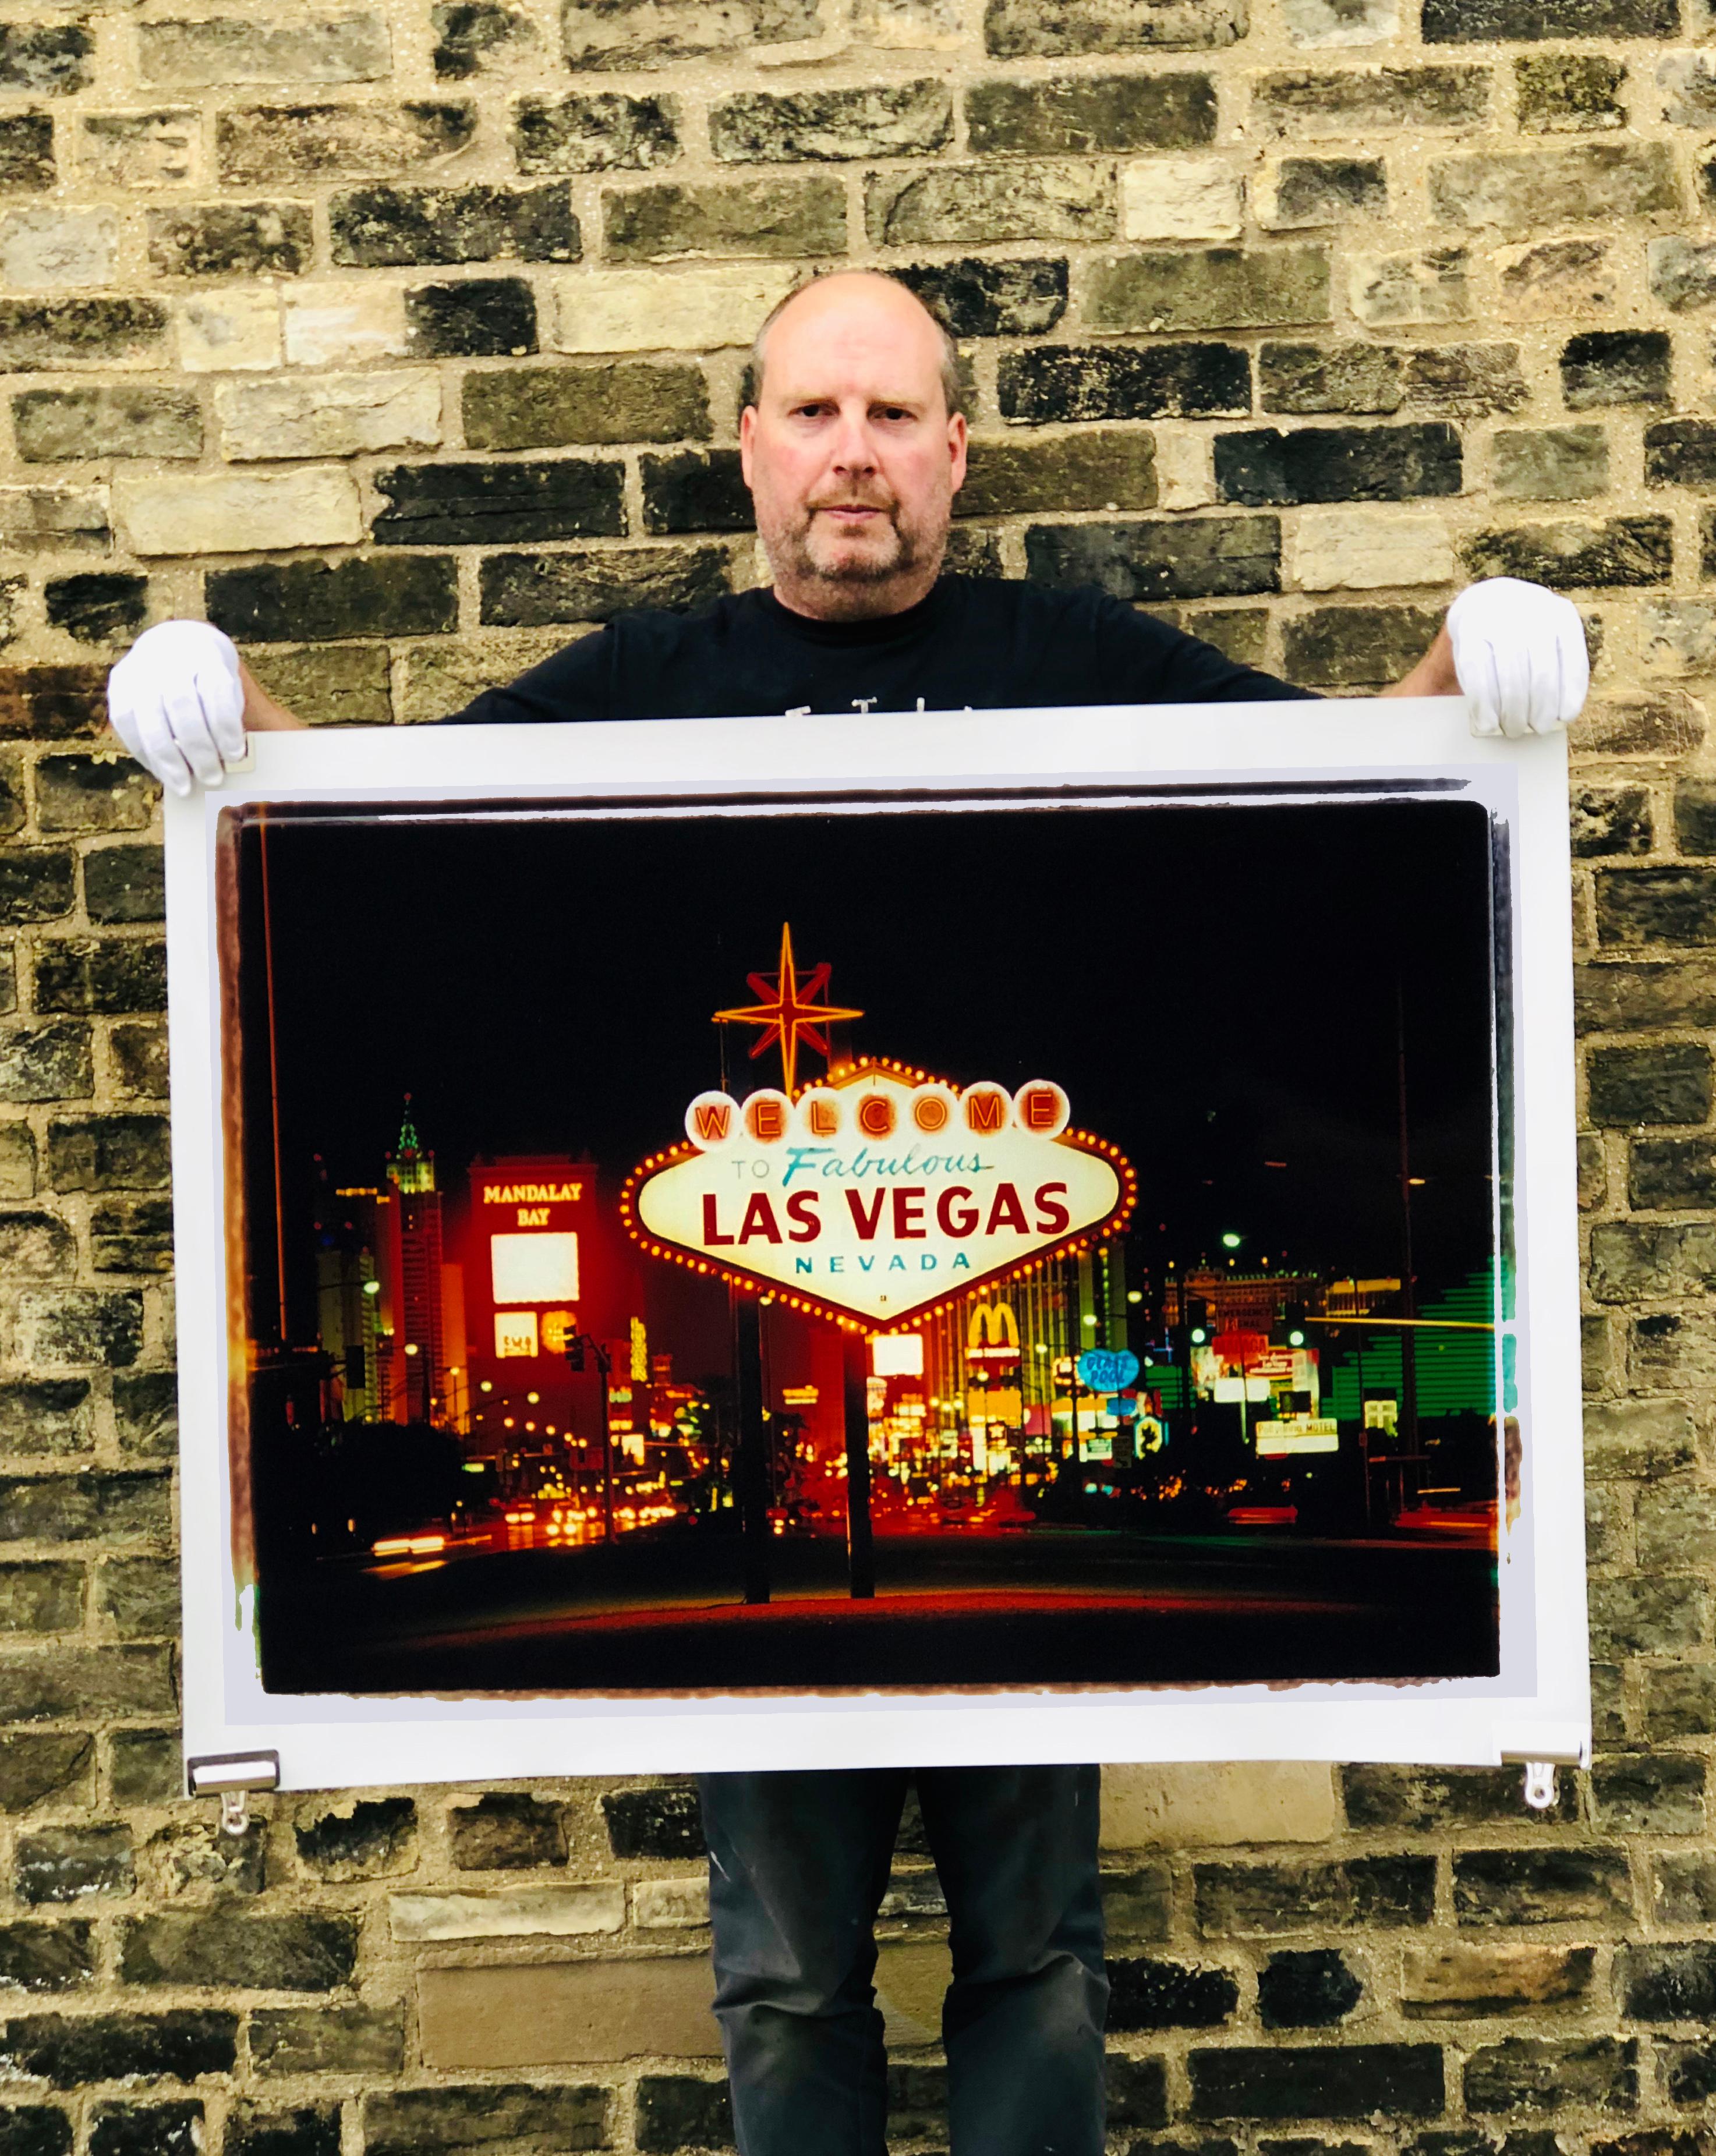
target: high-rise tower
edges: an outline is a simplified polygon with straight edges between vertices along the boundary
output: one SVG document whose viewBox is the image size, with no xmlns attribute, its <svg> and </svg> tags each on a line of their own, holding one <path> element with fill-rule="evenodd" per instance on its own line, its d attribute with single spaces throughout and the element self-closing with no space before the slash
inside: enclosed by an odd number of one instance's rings
<svg viewBox="0 0 1716 2156">
<path fill-rule="evenodd" d="M 395 1329 L 393 1358 L 398 1419 L 427 1422 L 445 1397 L 442 1203 L 436 1183 L 434 1153 L 423 1147 L 411 1116 L 410 1096 L 407 1094 L 398 1140 L 387 1160 L 387 1179 L 396 1195 L 393 1206 L 383 1209 L 383 1246 L 393 1264 L 392 1303 Z"/>
</svg>

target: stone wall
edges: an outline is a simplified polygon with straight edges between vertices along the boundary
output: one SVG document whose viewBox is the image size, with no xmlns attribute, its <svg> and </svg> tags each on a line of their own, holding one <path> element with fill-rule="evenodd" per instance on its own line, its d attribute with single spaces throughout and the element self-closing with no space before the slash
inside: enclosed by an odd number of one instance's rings
<svg viewBox="0 0 1716 2156">
<path fill-rule="evenodd" d="M 156 791 L 101 735 L 103 669 L 144 621 L 204 610 L 248 643 L 262 677 L 312 721 L 431 718 L 628 603 L 683 603 L 757 578 L 733 444 L 740 346 L 804 262 L 887 262 L 941 298 L 965 344 L 979 440 L 958 558 L 1052 580 L 1095 578 L 1311 685 L 1366 688 L 1410 663 L 1462 578 L 1502 569 L 1570 588 L 1590 621 L 1597 697 L 1575 737 L 1594 1581 L 1599 1762 L 1543 1820 L 1522 1811 L 1516 1774 L 1327 1768 L 1116 1770 L 1107 1785 L 1116 2146 L 1457 2156 L 1693 2156 L 1716 2076 L 1716 1847 L 1708 1822 L 1716 1189 L 1710 1050 L 1716 1011 L 1716 805 L 1700 699 L 1716 666 L 1716 423 L 1711 408 L 1716 51 L 1708 0 L 455 0 L 303 10 L 0 3 L 0 1894 L 3 2156 L 333 2156 L 427 2151 L 721 2148 L 729 2131 L 709 2020 L 696 1824 L 682 1786 L 586 1784 L 266 1799 L 241 1840 L 176 1795 L 172 1328 Z M 945 1948 L 922 1840 L 907 1822 L 882 1957 L 900 2144 L 943 2141 L 933 2033 Z"/>
</svg>

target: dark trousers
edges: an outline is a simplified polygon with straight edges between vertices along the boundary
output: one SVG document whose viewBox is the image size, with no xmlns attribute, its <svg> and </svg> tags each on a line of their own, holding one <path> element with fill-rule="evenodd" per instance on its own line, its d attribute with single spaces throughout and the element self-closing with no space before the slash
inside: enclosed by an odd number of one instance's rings
<svg viewBox="0 0 1716 2156">
<path fill-rule="evenodd" d="M 953 1979 L 943 2007 L 953 2156 L 1100 2156 L 1103 2145 L 1103 2024 L 1107 1998 L 1097 1868 L 1099 1772 L 1095 1766 L 713 1774 L 700 1779 L 710 1862 L 717 2011 L 727 2058 L 740 2156 L 886 2156 L 886 2072 L 882 2015 L 874 2005 L 874 1921 L 886 1887 L 903 1801 L 913 1780 L 950 1918 Z"/>
</svg>

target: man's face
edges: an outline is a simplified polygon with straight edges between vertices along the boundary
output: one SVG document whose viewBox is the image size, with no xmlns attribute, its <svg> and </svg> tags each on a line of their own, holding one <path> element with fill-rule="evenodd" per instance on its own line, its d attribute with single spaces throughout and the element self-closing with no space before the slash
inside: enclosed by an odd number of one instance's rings
<svg viewBox="0 0 1716 2156">
<path fill-rule="evenodd" d="M 941 341 L 933 322 L 905 289 L 876 277 L 834 276 L 810 287 L 779 316 L 769 332 L 759 402 L 742 414 L 741 460 L 779 598 L 796 611 L 822 619 L 862 619 L 898 611 L 925 595 L 938 571 L 950 521 L 952 497 L 964 476 L 966 429 L 963 417 L 948 414 L 941 381 Z"/>
</svg>

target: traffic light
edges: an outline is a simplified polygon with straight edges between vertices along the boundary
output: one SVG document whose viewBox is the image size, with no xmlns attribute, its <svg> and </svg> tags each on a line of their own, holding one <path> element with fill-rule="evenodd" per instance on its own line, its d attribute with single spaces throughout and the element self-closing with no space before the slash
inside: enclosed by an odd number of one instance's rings
<svg viewBox="0 0 1716 2156">
<path fill-rule="evenodd" d="M 1185 1298 L 1185 1319 L 1188 1339 L 1192 1345 L 1201 1346 L 1208 1341 L 1213 1330 L 1213 1314 L 1210 1303 L 1204 1297 L 1189 1296 Z"/>
<path fill-rule="evenodd" d="M 575 1373 L 583 1373 L 586 1367 L 586 1337 L 581 1333 L 569 1337 L 567 1341 L 565 1352 L 569 1371 Z"/>
<path fill-rule="evenodd" d="M 1307 1337 L 1305 1329 L 1307 1316 L 1306 1304 L 1302 1301 L 1290 1301 L 1283 1306 L 1282 1322 L 1285 1330 L 1286 1344 L 1295 1348 L 1305 1346 Z"/>
</svg>

